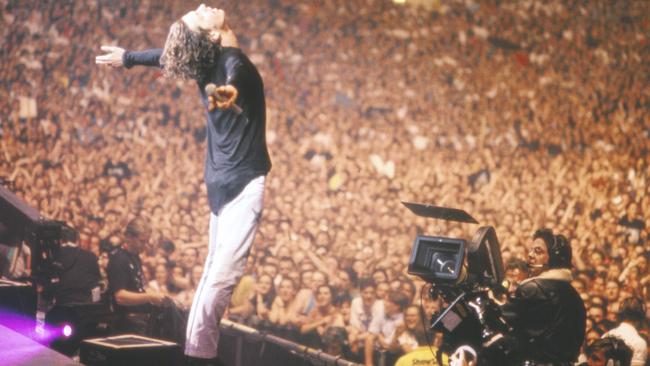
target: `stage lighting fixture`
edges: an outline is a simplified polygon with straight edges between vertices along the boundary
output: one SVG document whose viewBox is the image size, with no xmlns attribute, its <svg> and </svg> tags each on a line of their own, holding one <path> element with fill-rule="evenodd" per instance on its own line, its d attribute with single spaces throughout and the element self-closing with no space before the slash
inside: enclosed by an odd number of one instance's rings
<svg viewBox="0 0 650 366">
<path fill-rule="evenodd" d="M 65 338 L 69 338 L 72 335 L 73 331 L 72 326 L 66 323 L 62 329 L 62 333 Z"/>
</svg>

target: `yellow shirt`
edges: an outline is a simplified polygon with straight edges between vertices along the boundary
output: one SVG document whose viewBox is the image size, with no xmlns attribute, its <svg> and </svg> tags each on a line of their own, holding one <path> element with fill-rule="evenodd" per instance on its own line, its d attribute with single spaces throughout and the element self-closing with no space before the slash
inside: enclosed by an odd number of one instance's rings
<svg viewBox="0 0 650 366">
<path fill-rule="evenodd" d="M 255 282 L 254 278 L 249 275 L 244 275 L 233 291 L 233 294 L 231 298 L 230 305 L 232 307 L 243 305 L 251 297 L 254 292 L 255 286 Z"/>
<path fill-rule="evenodd" d="M 437 347 L 421 346 L 399 358 L 395 365 L 396 366 L 440 366 L 437 362 L 435 358 L 435 354 L 437 351 Z M 442 366 L 448 366 L 448 358 L 446 354 L 443 354 L 442 362 L 443 361 Z"/>
</svg>

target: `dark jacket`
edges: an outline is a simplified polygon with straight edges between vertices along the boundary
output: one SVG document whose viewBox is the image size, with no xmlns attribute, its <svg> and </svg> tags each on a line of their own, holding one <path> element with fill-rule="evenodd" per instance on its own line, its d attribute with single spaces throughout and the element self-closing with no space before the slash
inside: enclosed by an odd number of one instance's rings
<svg viewBox="0 0 650 366">
<path fill-rule="evenodd" d="M 584 304 L 578 293 L 570 284 L 571 272 L 567 269 L 551 269 L 536 277 L 531 278 L 521 283 L 514 295 L 502 308 L 504 318 L 513 328 L 513 337 L 517 343 L 519 361 L 527 360 L 539 363 L 552 363 L 559 364 L 575 361 L 579 354 L 580 347 L 584 340 L 586 313 Z"/>
<path fill-rule="evenodd" d="M 101 279 L 97 256 L 91 252 L 84 250 L 73 245 L 65 244 L 60 248 L 57 259 L 61 266 L 61 272 L 59 284 L 55 291 L 55 296 L 57 304 L 61 305 L 75 303 L 88 303 L 93 302 L 92 290 L 99 285 Z"/>
</svg>

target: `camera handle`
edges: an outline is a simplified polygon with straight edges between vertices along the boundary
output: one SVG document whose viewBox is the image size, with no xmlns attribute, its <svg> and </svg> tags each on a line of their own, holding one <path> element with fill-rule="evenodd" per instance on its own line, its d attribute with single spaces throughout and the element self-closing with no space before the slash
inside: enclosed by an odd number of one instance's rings
<svg viewBox="0 0 650 366">
<path fill-rule="evenodd" d="M 516 350 L 517 346 L 516 340 L 509 336 L 510 327 L 500 315 L 500 311 L 495 306 L 494 300 L 490 299 L 487 292 L 481 292 L 472 300 L 467 302 L 468 307 L 472 309 L 475 314 L 477 319 L 481 326 L 482 351 L 487 359 L 498 360 L 498 364 L 509 363 L 505 361 L 510 359 Z"/>
<path fill-rule="evenodd" d="M 488 323 L 486 319 L 486 305 L 483 297 L 479 295 L 473 300 L 467 302 L 468 306 L 473 309 L 476 316 L 480 324 L 482 329 L 481 334 L 481 338 L 483 342 L 483 347 L 489 347 L 503 337 L 503 333 L 495 332 Z"/>
<path fill-rule="evenodd" d="M 445 328 L 450 329 L 450 330 L 454 328 L 461 322 L 461 318 L 451 310 L 455 307 L 456 303 L 457 304 L 466 297 L 467 293 L 463 292 L 458 296 L 457 296 L 437 318 L 433 320 L 431 324 L 430 329 L 434 329 L 441 321 Z"/>
</svg>

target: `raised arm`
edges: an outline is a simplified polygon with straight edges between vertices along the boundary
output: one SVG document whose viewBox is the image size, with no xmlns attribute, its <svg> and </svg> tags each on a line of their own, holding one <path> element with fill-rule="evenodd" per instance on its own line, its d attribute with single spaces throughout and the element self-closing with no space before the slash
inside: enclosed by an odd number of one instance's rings
<svg viewBox="0 0 650 366">
<path fill-rule="evenodd" d="M 121 67 L 130 68 L 137 65 L 161 67 L 160 58 L 163 50 L 159 48 L 140 51 L 127 51 L 121 47 L 109 46 L 101 46 L 101 50 L 106 53 L 96 57 L 96 64 L 101 65 L 107 65 L 113 67 Z"/>
<path fill-rule="evenodd" d="M 237 83 L 240 72 L 241 62 L 238 58 L 230 58 L 226 63 L 225 67 L 226 79 L 226 85 L 217 86 L 212 95 L 207 96 L 215 99 L 210 99 L 210 106 L 222 109 L 229 109 L 234 108 L 239 92 L 235 84 Z"/>
</svg>

